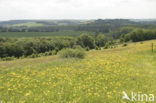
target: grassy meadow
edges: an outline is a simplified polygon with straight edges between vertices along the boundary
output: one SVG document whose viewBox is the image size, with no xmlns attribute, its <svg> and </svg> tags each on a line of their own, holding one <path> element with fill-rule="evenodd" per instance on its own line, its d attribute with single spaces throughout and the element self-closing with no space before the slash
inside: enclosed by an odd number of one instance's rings
<svg viewBox="0 0 156 103">
<path fill-rule="evenodd" d="M 135 43 L 131 43 L 124 47 L 120 46 L 116 48 L 111 49 L 93 50 L 86 52 L 86 55 L 84 59 L 61 59 L 58 55 L 54 56 L 50 56 L 31 59 L 26 58 L 12 61 L 0 61 L 0 100 L 3 103 L 126 103 L 130 101 L 122 100 L 121 99 L 123 95 L 122 92 L 125 91 L 129 96 L 131 91 L 136 93 L 140 92 L 141 93 L 152 94 L 156 93 L 156 57 L 156 46 L 154 46 L 155 52 L 151 53 L 151 43 L 156 44 L 156 40 L 148 41 Z"/>
</svg>

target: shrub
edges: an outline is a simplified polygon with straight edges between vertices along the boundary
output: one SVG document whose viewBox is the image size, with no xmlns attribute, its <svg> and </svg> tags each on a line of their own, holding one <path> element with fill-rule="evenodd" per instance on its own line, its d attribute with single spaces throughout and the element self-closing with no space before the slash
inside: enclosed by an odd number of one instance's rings
<svg viewBox="0 0 156 103">
<path fill-rule="evenodd" d="M 33 54 L 27 57 L 31 58 L 35 58 L 40 57 L 39 54 Z"/>
<path fill-rule="evenodd" d="M 91 50 L 90 49 L 88 46 L 84 49 L 87 51 Z"/>
<path fill-rule="evenodd" d="M 109 47 L 109 43 L 107 42 L 104 47 L 104 49 L 108 49 Z"/>
<path fill-rule="evenodd" d="M 128 45 L 126 44 L 125 42 L 122 46 L 124 47 Z"/>
<path fill-rule="evenodd" d="M 1 59 L 4 61 L 9 61 L 17 59 L 16 58 L 12 56 L 13 57 L 7 57 Z"/>
<path fill-rule="evenodd" d="M 67 48 L 65 49 L 64 49 L 59 52 L 60 56 L 60 57 L 65 58 L 83 58 L 85 55 L 85 53 L 83 49 L 75 49 Z"/>
<path fill-rule="evenodd" d="M 47 56 L 56 55 L 57 54 L 56 50 L 52 50 L 54 51 L 49 51 L 44 53 L 34 54 L 33 54 L 27 57 L 31 58 L 35 58 L 43 56 Z"/>
<path fill-rule="evenodd" d="M 53 50 L 52 53 L 52 55 L 56 55 L 57 54 L 56 50 Z"/>
<path fill-rule="evenodd" d="M 95 50 L 100 50 L 98 46 L 95 46 Z"/>
<path fill-rule="evenodd" d="M 83 48 L 79 45 L 75 45 L 74 44 L 73 49 L 81 49 Z"/>
</svg>

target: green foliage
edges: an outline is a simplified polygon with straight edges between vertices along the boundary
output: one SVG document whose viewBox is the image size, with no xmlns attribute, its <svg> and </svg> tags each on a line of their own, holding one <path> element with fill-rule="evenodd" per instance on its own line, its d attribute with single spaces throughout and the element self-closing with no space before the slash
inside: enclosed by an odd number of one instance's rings
<svg viewBox="0 0 156 103">
<path fill-rule="evenodd" d="M 74 44 L 75 46 L 75 42 L 74 38 L 70 37 L 59 37 L 55 38 L 24 38 L 14 39 L 6 38 L 6 39 L 4 38 L 0 39 L 0 57 L 4 58 L 5 57 L 10 57 L 14 56 L 18 58 L 22 56 L 26 56 L 26 57 L 31 55 L 33 57 L 37 57 L 37 54 L 44 53 L 45 57 L 47 55 L 51 55 L 55 54 L 60 50 L 64 48 L 69 48 L 73 47 Z M 48 52 L 51 51 L 53 52 Z"/>
<path fill-rule="evenodd" d="M 154 29 L 136 29 L 131 32 L 122 36 L 121 38 L 123 41 L 127 41 L 132 40 L 134 42 L 147 40 L 156 39 L 156 30 Z"/>
<path fill-rule="evenodd" d="M 98 50 L 99 49 L 98 46 L 95 46 L 95 50 Z"/>
<path fill-rule="evenodd" d="M 136 28 L 132 27 L 123 27 L 119 29 L 113 34 L 113 36 L 116 40 L 117 39 L 120 37 L 122 37 L 122 36 L 131 32 Z"/>
<path fill-rule="evenodd" d="M 125 42 L 122 46 L 124 47 L 128 45 L 126 44 Z"/>
<path fill-rule="evenodd" d="M 97 46 L 95 46 L 95 50 L 101 50 L 101 48 Z"/>
<path fill-rule="evenodd" d="M 87 51 L 91 50 L 90 49 L 88 46 L 84 49 Z"/>
<path fill-rule="evenodd" d="M 54 51 L 49 51 L 44 53 L 34 54 L 33 54 L 27 57 L 31 58 L 35 58 L 43 56 L 47 56 L 56 55 L 57 54 L 56 50 L 52 50 Z"/>
<path fill-rule="evenodd" d="M 109 44 L 108 42 L 107 42 L 104 47 L 104 49 L 108 49 L 110 45 Z"/>
<path fill-rule="evenodd" d="M 9 61 L 17 59 L 16 58 L 12 56 L 13 57 L 9 57 L 1 58 L 2 61 Z"/>
<path fill-rule="evenodd" d="M 81 49 L 83 48 L 79 45 L 75 45 L 71 48 L 76 49 Z"/>
<path fill-rule="evenodd" d="M 27 57 L 31 58 L 35 58 L 40 57 L 42 56 L 39 54 L 33 54 Z"/>
<path fill-rule="evenodd" d="M 95 42 L 98 47 L 103 47 L 106 43 L 108 41 L 106 37 L 105 38 L 104 34 L 100 34 L 96 37 Z"/>
<path fill-rule="evenodd" d="M 93 49 L 95 47 L 94 38 L 91 36 L 87 34 L 81 34 L 77 39 L 77 43 L 76 41 L 77 45 L 83 46 L 81 47 L 86 48 L 87 46 L 91 49 Z"/>
<path fill-rule="evenodd" d="M 68 48 L 64 49 L 59 52 L 60 56 L 60 57 L 65 58 L 84 58 L 85 54 L 86 53 L 82 50 L 84 49 L 75 49 Z"/>
</svg>

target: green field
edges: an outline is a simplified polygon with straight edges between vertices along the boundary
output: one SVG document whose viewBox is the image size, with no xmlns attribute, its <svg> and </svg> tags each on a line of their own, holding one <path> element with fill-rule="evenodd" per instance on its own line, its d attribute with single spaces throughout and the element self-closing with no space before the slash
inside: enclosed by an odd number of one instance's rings
<svg viewBox="0 0 156 103">
<path fill-rule="evenodd" d="M 86 32 L 78 31 L 60 31 L 56 32 L 0 32 L 0 37 L 13 37 L 17 38 L 24 37 L 40 37 L 55 36 L 75 36 L 79 35 L 83 33 L 87 33 Z"/>
<path fill-rule="evenodd" d="M 120 46 L 114 49 L 100 50 L 93 50 L 89 51 L 84 59 L 61 59 L 58 55 L 54 56 L 44 57 L 32 59 L 25 59 L 10 61 L 4 61 L 0 62 L 0 100 L 3 103 L 125 103 L 130 101 L 121 99 L 123 95 L 122 92 L 125 91 L 129 96 L 132 91 L 135 93 L 146 94 L 155 94 L 156 92 L 156 57 L 156 53 L 151 51 L 151 43 L 154 42 L 156 45 L 156 39 L 155 41 L 148 41 L 141 43 L 132 43 L 125 47 Z M 154 49 L 156 50 L 156 46 Z"/>
<path fill-rule="evenodd" d="M 28 23 L 17 24 L 11 25 L 14 26 L 21 26 L 34 27 L 44 26 L 44 24 L 42 24 L 34 22 L 26 22 Z"/>
</svg>

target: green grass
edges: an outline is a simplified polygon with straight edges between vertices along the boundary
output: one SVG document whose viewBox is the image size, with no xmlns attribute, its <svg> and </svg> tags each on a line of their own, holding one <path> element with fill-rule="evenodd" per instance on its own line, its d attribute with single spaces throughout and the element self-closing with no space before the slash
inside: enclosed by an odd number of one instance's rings
<svg viewBox="0 0 156 103">
<path fill-rule="evenodd" d="M 122 96 L 122 92 L 125 91 L 129 96 L 131 91 L 135 93 L 155 94 L 156 92 L 155 88 L 156 88 L 156 53 L 151 53 L 151 42 L 154 42 L 155 45 L 156 41 L 147 41 L 142 44 L 138 43 L 132 43 L 125 47 L 120 46 L 120 47 L 113 49 L 102 50 L 96 51 L 97 50 L 92 50 L 88 52 L 84 59 L 62 59 L 57 56 L 53 56 L 37 58 L 33 59 L 25 59 L 10 61 L 0 62 L 0 100 L 3 103 L 121 103 L 125 103 L 130 102 L 125 100 L 121 100 Z M 156 46 L 154 48 L 156 51 Z"/>
</svg>

